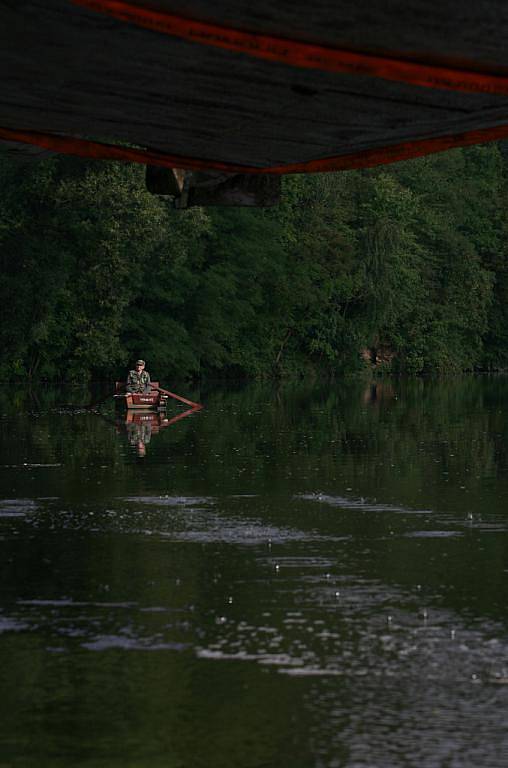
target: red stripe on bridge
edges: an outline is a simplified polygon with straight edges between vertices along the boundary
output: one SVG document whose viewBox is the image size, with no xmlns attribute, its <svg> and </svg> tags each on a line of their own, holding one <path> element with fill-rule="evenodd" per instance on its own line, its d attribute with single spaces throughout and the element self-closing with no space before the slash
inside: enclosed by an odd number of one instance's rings
<svg viewBox="0 0 508 768">
<path fill-rule="evenodd" d="M 480 71 L 463 66 L 454 67 L 424 63 L 406 58 L 397 53 L 387 56 L 372 55 L 368 53 L 303 42 L 296 40 L 237 29 L 217 24 L 199 21 L 152 8 L 143 7 L 120 0 L 69 0 L 74 4 L 144 28 L 191 42 L 217 47 L 250 56 L 295 67 L 374 77 L 424 87 L 472 93 L 486 93 L 508 95 L 508 77 L 498 72 Z"/>
<path fill-rule="evenodd" d="M 19 130 L 7 128 L 0 128 L 0 140 L 34 145 L 54 152 L 68 154 L 90 159 L 116 161 L 190 170 L 218 170 L 226 173 L 265 174 L 279 175 L 305 173 L 330 172 L 374 167 L 419 157 L 456 148 L 508 138 L 508 124 L 489 128 L 432 138 L 404 142 L 382 147 L 331 157 L 267 167 L 257 167 L 231 163 L 210 159 L 198 158 L 169 154 L 154 150 L 126 147 L 89 140 L 28 130 Z"/>
</svg>

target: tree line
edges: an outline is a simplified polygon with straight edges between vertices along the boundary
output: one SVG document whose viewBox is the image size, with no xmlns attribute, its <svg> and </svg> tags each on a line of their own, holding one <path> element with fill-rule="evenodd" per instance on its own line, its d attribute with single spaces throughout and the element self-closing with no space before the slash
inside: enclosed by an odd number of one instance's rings
<svg viewBox="0 0 508 768">
<path fill-rule="evenodd" d="M 0 333 L 4 362 L 1 379 L 83 380 L 116 377 L 139 355 L 158 378 L 262 377 L 343 373 L 369 369 L 416 374 L 508 369 L 508 276 L 506 204 L 508 189 L 508 147 L 501 143 L 462 149 L 372 170 L 284 178 L 282 203 L 274 209 L 193 208 L 175 212 L 166 200 L 146 192 L 141 166 L 86 162 L 62 156 L 25 163 L 0 154 L 0 298 L 4 310 Z"/>
</svg>

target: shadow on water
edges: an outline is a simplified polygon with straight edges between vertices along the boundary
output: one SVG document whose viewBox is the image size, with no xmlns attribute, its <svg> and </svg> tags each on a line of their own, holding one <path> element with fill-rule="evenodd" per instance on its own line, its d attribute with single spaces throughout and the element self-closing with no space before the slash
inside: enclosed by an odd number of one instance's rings
<svg viewBox="0 0 508 768">
<path fill-rule="evenodd" d="M 338 382 L 334 385 L 252 385 L 201 392 L 206 410 L 189 414 L 174 405 L 163 418 L 118 418 L 107 403 L 95 412 L 67 407 L 74 399 L 67 391 L 47 389 L 38 395 L 0 392 L 0 654 L 3 664 L 0 730 L 1 766 L 175 766 L 220 767 L 308 766 L 504 766 L 507 744 L 504 712 L 508 701 L 508 563 L 507 378 L 469 378 L 442 381 Z"/>
</svg>

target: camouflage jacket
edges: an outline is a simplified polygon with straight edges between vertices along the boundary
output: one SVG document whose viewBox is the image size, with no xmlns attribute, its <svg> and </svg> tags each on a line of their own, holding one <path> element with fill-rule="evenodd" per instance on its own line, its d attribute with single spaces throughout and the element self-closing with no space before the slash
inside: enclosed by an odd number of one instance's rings
<svg viewBox="0 0 508 768">
<path fill-rule="evenodd" d="M 144 370 L 139 373 L 134 369 L 129 372 L 127 379 L 127 386 L 133 391 L 139 390 L 137 391 L 143 392 L 150 383 L 150 376 L 148 372 Z"/>
</svg>

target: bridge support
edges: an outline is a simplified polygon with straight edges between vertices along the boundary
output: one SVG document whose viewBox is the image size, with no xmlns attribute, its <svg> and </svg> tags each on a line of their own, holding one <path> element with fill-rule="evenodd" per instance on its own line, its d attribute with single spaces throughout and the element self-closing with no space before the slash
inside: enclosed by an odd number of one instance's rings
<svg viewBox="0 0 508 768">
<path fill-rule="evenodd" d="M 146 184 L 148 191 L 154 194 L 173 198 L 175 207 L 180 209 L 195 206 L 233 206 L 266 207 L 276 205 L 280 201 L 281 177 L 268 175 L 228 174 L 216 172 L 192 172 L 174 168 L 170 169 L 152 166 L 146 166 Z"/>
</svg>

